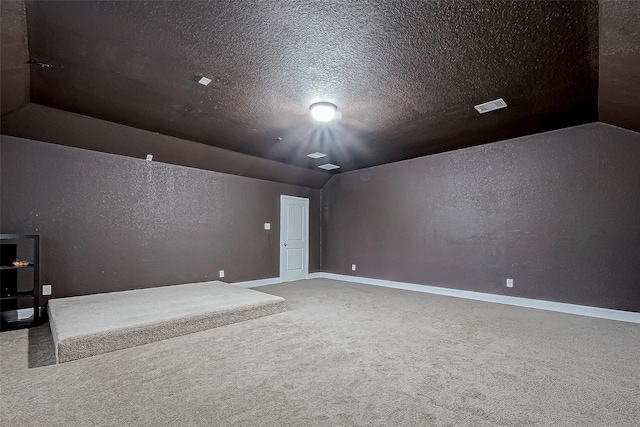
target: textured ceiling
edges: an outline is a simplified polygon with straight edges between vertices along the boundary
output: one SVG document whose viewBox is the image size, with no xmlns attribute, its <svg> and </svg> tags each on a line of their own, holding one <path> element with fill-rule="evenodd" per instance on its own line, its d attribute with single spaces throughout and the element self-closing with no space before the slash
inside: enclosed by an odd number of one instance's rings
<svg viewBox="0 0 640 427">
<path fill-rule="evenodd" d="M 599 120 L 608 123 L 640 132 L 640 1 L 605 0 L 600 2 L 600 70 L 599 93 Z"/>
<path fill-rule="evenodd" d="M 0 113 L 4 115 L 21 107 L 29 101 L 30 78 L 29 55 L 27 41 L 27 31 L 24 1 L 0 1 L 0 108 Z"/>
<path fill-rule="evenodd" d="M 31 102 L 312 169 L 326 161 L 340 164 L 343 171 L 596 120 L 598 95 L 598 3 L 594 1 L 292 1 L 272 2 L 249 0 L 237 2 L 26 2 L 30 60 L 47 66 L 31 64 Z M 328 124 L 315 124 L 309 116 L 308 105 L 321 100 L 337 103 L 342 118 Z M 472 106 L 500 97 L 504 98 L 510 107 L 480 116 Z M 305 155 L 315 151 L 327 152 L 328 158 L 312 160 Z M 201 74 L 214 80 L 207 88 L 195 82 Z"/>
</svg>

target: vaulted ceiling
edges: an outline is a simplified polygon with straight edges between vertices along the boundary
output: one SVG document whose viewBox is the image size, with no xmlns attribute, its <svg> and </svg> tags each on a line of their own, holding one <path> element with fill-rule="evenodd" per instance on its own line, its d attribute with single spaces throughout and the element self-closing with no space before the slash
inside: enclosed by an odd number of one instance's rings
<svg viewBox="0 0 640 427">
<path fill-rule="evenodd" d="M 236 2 L 91 2 L 2 2 L 2 113 L 10 113 L 26 101 L 314 171 L 328 177 L 334 172 L 319 172 L 316 166 L 328 162 L 339 164 L 340 172 L 598 120 L 640 131 L 640 3 L 635 1 L 409 1 L 323 1 L 293 0 L 278 2 L 248 0 Z M 313 121 L 307 107 L 315 101 L 331 101 L 339 107 L 339 118 L 325 125 Z M 503 97 L 509 107 L 480 115 L 473 105 Z M 315 160 L 306 156 L 318 150 L 328 156 Z M 213 80 L 207 87 L 196 83 L 202 75 Z M 2 124 L 11 127 L 11 119 Z"/>
</svg>

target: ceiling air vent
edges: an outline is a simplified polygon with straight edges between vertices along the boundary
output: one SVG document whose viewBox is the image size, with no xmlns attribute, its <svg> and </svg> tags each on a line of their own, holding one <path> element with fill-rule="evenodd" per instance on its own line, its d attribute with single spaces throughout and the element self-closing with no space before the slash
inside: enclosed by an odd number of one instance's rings
<svg viewBox="0 0 640 427">
<path fill-rule="evenodd" d="M 488 112 L 507 107 L 506 102 L 501 98 L 495 100 L 476 105 L 474 107 L 478 112 L 482 114 Z"/>
<path fill-rule="evenodd" d="M 329 164 L 325 164 L 318 166 L 318 167 L 325 170 L 331 170 L 340 168 L 340 166 L 333 164 L 327 163 Z"/>
<path fill-rule="evenodd" d="M 315 159 L 321 158 L 326 156 L 326 154 L 319 152 L 316 152 L 309 154 L 306 156 Z"/>
</svg>

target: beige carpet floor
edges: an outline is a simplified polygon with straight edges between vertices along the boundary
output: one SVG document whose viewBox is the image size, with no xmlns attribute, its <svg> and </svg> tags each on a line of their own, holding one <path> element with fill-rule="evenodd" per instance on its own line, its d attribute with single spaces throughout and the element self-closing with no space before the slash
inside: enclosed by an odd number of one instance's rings
<svg viewBox="0 0 640 427">
<path fill-rule="evenodd" d="M 0 333 L 0 412 L 3 426 L 488 426 L 640 426 L 640 325 L 320 279 L 264 287 L 259 290 L 286 298 L 289 307 L 287 312 L 62 364 L 29 368 L 30 350 L 48 347 L 28 342 L 43 335 L 42 331 L 12 331 Z"/>
</svg>

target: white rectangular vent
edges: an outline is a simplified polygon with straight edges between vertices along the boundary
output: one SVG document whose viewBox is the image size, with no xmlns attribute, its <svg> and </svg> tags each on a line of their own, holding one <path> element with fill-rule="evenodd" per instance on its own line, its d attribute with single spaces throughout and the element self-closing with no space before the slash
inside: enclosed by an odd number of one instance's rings
<svg viewBox="0 0 640 427">
<path fill-rule="evenodd" d="M 311 158 L 316 159 L 321 158 L 326 156 L 326 154 L 318 152 L 316 152 L 306 155 Z"/>
<path fill-rule="evenodd" d="M 318 166 L 318 167 L 325 170 L 332 170 L 340 168 L 340 166 L 333 164 L 327 163 L 329 164 L 325 164 Z"/>
<path fill-rule="evenodd" d="M 481 114 L 499 109 L 507 107 L 507 105 L 505 101 L 501 98 L 495 100 L 483 103 L 475 106 L 474 108 Z"/>
</svg>

